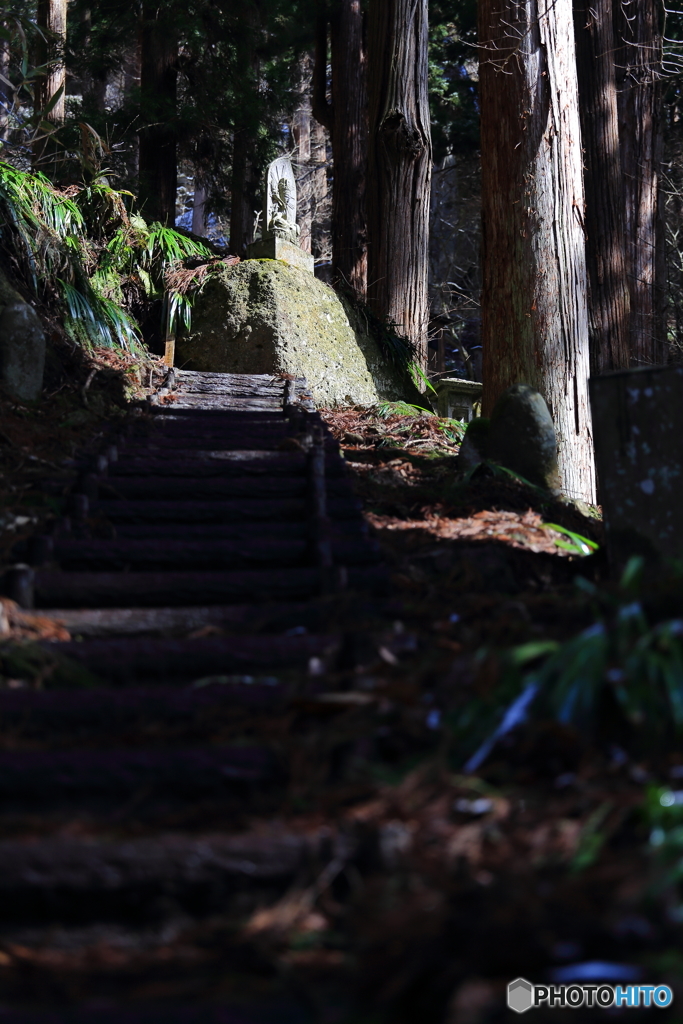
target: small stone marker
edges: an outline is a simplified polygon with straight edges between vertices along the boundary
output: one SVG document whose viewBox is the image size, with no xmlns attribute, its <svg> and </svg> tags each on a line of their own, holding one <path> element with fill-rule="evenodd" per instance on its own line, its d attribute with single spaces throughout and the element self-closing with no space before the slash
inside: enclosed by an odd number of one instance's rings
<svg viewBox="0 0 683 1024">
<path fill-rule="evenodd" d="M 497 401 L 492 412 L 488 444 L 488 458 L 512 470 L 533 484 L 557 493 L 561 489 L 557 453 L 557 441 L 552 419 L 544 398 L 538 391 L 526 384 L 515 384 L 506 390 Z"/>
<path fill-rule="evenodd" d="M 539 392 L 526 384 L 515 384 L 506 390 L 496 402 L 490 419 L 475 419 L 471 421 L 461 445 L 459 462 L 462 470 L 470 469 L 486 459 L 506 467 L 533 484 L 553 492 L 560 492 L 560 481 L 557 456 L 557 442 L 552 419 L 545 401 Z"/>
<path fill-rule="evenodd" d="M 31 306 L 22 301 L 14 301 L 4 306 L 0 313 L 0 383 L 15 398 L 26 401 L 34 401 L 39 397 L 42 389 L 46 345 L 44 333 L 39 318 Z"/>
<path fill-rule="evenodd" d="M 603 507 L 610 560 L 616 570 L 622 568 L 631 555 L 642 555 L 655 565 L 663 559 L 683 557 L 683 367 L 671 366 L 620 371 L 593 378 L 589 381 L 600 500 Z"/>
<path fill-rule="evenodd" d="M 278 259 L 310 272 L 314 273 L 314 257 L 309 253 L 304 251 L 299 245 L 300 230 L 296 222 L 297 202 L 296 183 L 290 159 L 286 157 L 281 157 L 271 163 L 267 170 L 263 212 L 262 239 L 247 246 L 247 259 Z"/>
</svg>

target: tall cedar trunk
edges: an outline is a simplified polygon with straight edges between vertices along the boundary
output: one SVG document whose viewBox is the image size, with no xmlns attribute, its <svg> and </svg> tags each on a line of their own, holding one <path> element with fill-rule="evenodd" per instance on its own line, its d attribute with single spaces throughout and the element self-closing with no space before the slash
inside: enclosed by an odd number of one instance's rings
<svg viewBox="0 0 683 1024">
<path fill-rule="evenodd" d="M 170 226 L 175 223 L 177 180 L 177 143 L 175 121 L 176 117 L 178 38 L 171 12 L 164 11 L 150 0 L 144 0 L 142 9 L 140 86 L 142 114 L 145 126 L 140 132 L 139 163 L 140 199 L 143 213 L 148 221 L 158 221 Z"/>
<path fill-rule="evenodd" d="M 660 102 L 661 49 L 662 43 L 659 25 L 660 0 L 619 0 L 615 5 L 617 48 L 616 55 L 622 168 L 624 176 L 627 267 L 631 297 L 631 361 L 633 365 L 658 364 L 666 361 L 663 326 L 658 315 L 665 282 L 658 279 L 659 215 L 659 170 L 661 143 Z"/>
<path fill-rule="evenodd" d="M 39 66 L 50 64 L 50 69 L 46 74 L 36 77 L 34 100 L 36 112 L 43 111 L 50 106 L 44 118 L 58 126 L 63 120 L 65 112 L 65 96 L 66 72 L 62 57 L 67 28 L 67 0 L 39 0 L 37 8 L 37 26 L 43 33 L 37 36 L 36 47 L 36 62 Z M 45 163 L 55 157 L 54 148 L 41 130 L 33 148 L 33 164 L 45 170 Z"/>
<path fill-rule="evenodd" d="M 501 393 L 514 383 L 526 383 L 538 389 L 546 399 L 556 428 L 562 485 L 569 497 L 595 501 L 595 475 L 587 383 L 589 372 L 585 245 L 582 223 L 584 204 L 579 116 L 571 0 L 479 0 L 483 243 L 482 337 L 484 352 L 484 414 L 488 413 Z"/>
<path fill-rule="evenodd" d="M 630 298 L 626 269 L 624 223 L 624 196 L 620 153 L 616 79 L 614 64 L 614 36 L 611 0 L 574 0 L 574 19 L 584 164 L 586 250 L 589 284 L 590 361 L 592 374 L 597 374 L 629 367 Z"/>
<path fill-rule="evenodd" d="M 330 131 L 333 159 L 332 270 L 334 280 L 349 287 L 360 301 L 365 301 L 367 288 L 367 230 L 366 195 L 368 118 L 367 101 L 367 62 L 363 36 L 363 14 L 360 0 L 335 0 L 330 18 L 331 38 L 331 104 L 327 102 L 327 16 L 322 14 L 318 19 L 313 90 L 313 113 L 316 119 Z"/>
<path fill-rule="evenodd" d="M 368 222 L 368 301 L 375 313 L 390 320 L 415 344 L 420 362 L 426 366 L 428 316 L 428 236 L 431 169 L 431 141 L 428 99 L 427 0 L 370 0 L 368 23 L 369 115 L 369 142 L 367 196 Z"/>
</svg>

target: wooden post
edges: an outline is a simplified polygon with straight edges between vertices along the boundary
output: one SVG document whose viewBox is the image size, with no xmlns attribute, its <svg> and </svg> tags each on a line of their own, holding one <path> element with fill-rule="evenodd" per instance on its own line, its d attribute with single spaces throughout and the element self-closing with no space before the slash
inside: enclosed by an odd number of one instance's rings
<svg viewBox="0 0 683 1024">
<path fill-rule="evenodd" d="M 164 365 L 171 367 L 174 367 L 175 347 L 176 342 L 175 335 L 166 335 L 165 344 L 165 350 L 163 360 Z"/>
</svg>

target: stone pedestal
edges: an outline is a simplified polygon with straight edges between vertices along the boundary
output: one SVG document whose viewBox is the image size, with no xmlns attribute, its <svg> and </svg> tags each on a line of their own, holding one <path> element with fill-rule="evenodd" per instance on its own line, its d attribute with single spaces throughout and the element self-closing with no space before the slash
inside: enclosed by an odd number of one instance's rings
<svg viewBox="0 0 683 1024">
<path fill-rule="evenodd" d="M 439 416 L 461 420 L 468 423 L 474 418 L 474 404 L 480 401 L 483 387 L 481 383 L 458 378 L 442 378 L 435 386 L 437 394 L 437 410 Z"/>
<path fill-rule="evenodd" d="M 291 242 L 277 237 L 272 237 L 254 242 L 247 246 L 247 259 L 265 259 L 280 260 L 290 265 L 314 274 L 314 257 L 310 254 Z"/>
<path fill-rule="evenodd" d="M 652 566 L 664 560 L 683 557 L 683 461 L 683 366 L 613 372 L 589 380 L 600 500 L 603 507 L 610 561 L 618 572 L 632 555 L 643 555 Z"/>
</svg>

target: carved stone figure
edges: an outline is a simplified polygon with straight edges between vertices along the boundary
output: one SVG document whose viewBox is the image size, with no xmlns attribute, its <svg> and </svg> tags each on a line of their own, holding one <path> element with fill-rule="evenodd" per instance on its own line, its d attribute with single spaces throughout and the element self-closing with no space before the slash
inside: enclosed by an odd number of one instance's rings
<svg viewBox="0 0 683 1024">
<path fill-rule="evenodd" d="M 261 222 L 261 238 L 247 246 L 247 258 L 280 260 L 312 273 L 314 272 L 314 259 L 311 253 L 304 251 L 299 244 L 300 229 L 296 222 L 297 202 L 295 177 L 289 157 L 280 157 L 269 165 L 267 170 L 263 214 Z"/>
<path fill-rule="evenodd" d="M 296 223 L 297 200 L 295 178 L 289 157 L 281 157 L 271 163 L 267 171 L 266 191 L 264 209 L 264 240 L 269 237 L 281 238 L 298 245 L 300 230 Z"/>
</svg>

